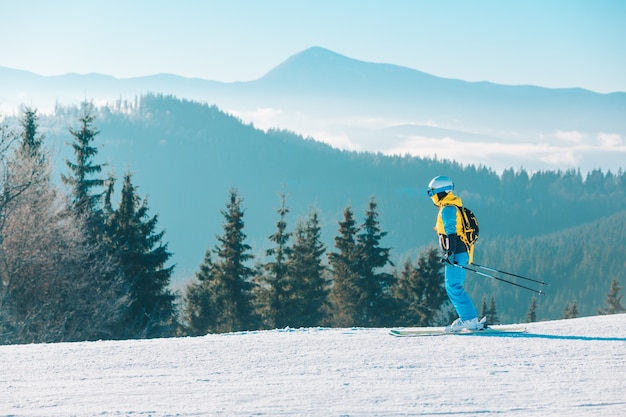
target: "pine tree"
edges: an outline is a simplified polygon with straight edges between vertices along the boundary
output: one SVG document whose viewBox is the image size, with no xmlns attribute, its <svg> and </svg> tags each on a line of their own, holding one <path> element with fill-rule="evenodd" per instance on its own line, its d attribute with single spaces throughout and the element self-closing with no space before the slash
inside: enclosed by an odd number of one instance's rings
<svg viewBox="0 0 626 417">
<path fill-rule="evenodd" d="M 532 323 L 537 321 L 536 311 L 537 307 L 537 304 L 536 297 L 533 296 L 526 318 L 527 323 Z"/>
<path fill-rule="evenodd" d="M 495 300 L 495 296 L 492 295 L 490 301 L 489 309 L 488 311 L 487 318 L 487 322 L 489 325 L 493 325 L 498 324 L 500 323 L 497 311 Z"/>
<path fill-rule="evenodd" d="M 393 265 L 389 258 L 390 249 L 381 247 L 380 242 L 388 233 L 381 230 L 378 218 L 377 204 L 372 196 L 369 202 L 364 222 L 357 237 L 357 246 L 359 254 L 358 272 L 359 276 L 358 284 L 359 298 L 358 313 L 360 319 L 356 325 L 369 326 L 382 326 L 390 320 L 389 313 L 392 308 L 392 300 L 389 294 L 389 289 L 394 280 L 393 274 L 379 270 L 388 265 Z"/>
<path fill-rule="evenodd" d="M 85 216 L 92 234 L 96 240 L 101 234 L 103 222 L 101 206 L 103 192 L 97 193 L 95 189 L 105 186 L 106 180 L 94 176 L 100 174 L 105 164 L 95 164 L 93 160 L 99 149 L 92 144 L 99 133 L 93 125 L 95 118 L 92 104 L 82 103 L 82 114 L 79 120 L 81 126 L 77 130 L 70 128 L 70 133 L 74 138 L 72 145 L 76 159 L 74 163 L 66 159 L 66 164 L 70 171 L 70 176 L 61 175 L 63 182 L 71 187 L 72 197 L 72 208 L 78 215 Z"/>
<path fill-rule="evenodd" d="M 408 257 L 403 264 L 402 270 L 393 272 L 396 274 L 396 280 L 391 290 L 392 295 L 394 300 L 395 320 L 391 325 L 396 326 L 421 326 L 426 315 L 421 304 L 422 284 L 422 280 L 416 268 Z"/>
<path fill-rule="evenodd" d="M 210 249 L 205 252 L 205 256 L 203 261 L 195 275 L 197 281 L 193 281 L 188 285 L 185 293 L 184 306 L 182 313 L 182 320 L 184 328 L 184 334 L 194 336 L 206 335 L 214 326 L 216 322 L 217 313 L 214 302 L 215 298 L 212 292 L 214 281 L 210 278 L 212 277 L 213 263 L 211 257 L 212 252 Z"/>
<path fill-rule="evenodd" d="M 409 326 L 429 326 L 438 324 L 439 315 L 443 313 L 442 308 L 447 299 L 444 283 L 443 268 L 437 248 L 431 247 L 417 258 L 417 266 L 413 265 L 411 261 L 407 259 L 398 275 L 391 292 L 396 303 L 395 321 L 392 325 Z"/>
<path fill-rule="evenodd" d="M 482 317 L 486 317 L 488 313 L 489 310 L 487 304 L 487 299 L 484 295 L 481 301 L 481 306 L 479 316 Z"/>
<path fill-rule="evenodd" d="M 423 255 L 418 258 L 417 267 L 418 271 L 424 282 L 422 299 L 429 312 L 429 316 L 426 320 L 425 325 L 436 325 L 450 322 L 449 313 L 451 306 L 445 287 L 444 269 L 440 261 L 441 257 L 438 247 L 431 247 Z"/>
<path fill-rule="evenodd" d="M 578 302 L 574 301 L 570 304 L 571 303 L 566 303 L 563 314 L 561 318 L 562 319 L 570 319 L 578 317 L 579 313 L 578 314 L 577 303 Z"/>
<path fill-rule="evenodd" d="M 328 285 L 325 275 L 325 269 L 322 258 L 326 250 L 325 246 L 321 240 L 321 229 L 317 212 L 312 210 L 306 222 L 298 221 L 294 232 L 295 240 L 291 248 L 287 262 L 288 266 L 288 287 L 292 289 L 291 297 L 286 302 L 286 311 L 294 320 L 290 325 L 294 327 L 309 327 L 323 325 L 326 317 L 328 304 Z"/>
<path fill-rule="evenodd" d="M 389 314 L 394 308 L 394 301 L 390 296 L 389 290 L 394 280 L 393 274 L 378 269 L 392 264 L 389 258 L 389 249 L 380 247 L 380 242 L 387 233 L 381 231 L 378 219 L 377 205 L 373 197 L 369 203 L 364 223 L 360 227 L 356 228 L 353 212 L 349 206 L 344 211 L 344 220 L 339 223 L 339 235 L 335 239 L 335 246 L 338 251 L 329 255 L 333 282 L 331 290 L 331 299 L 335 324 L 339 326 L 371 326 L 380 325 L 391 319 Z"/>
<path fill-rule="evenodd" d="M 339 222 L 339 235 L 334 238 L 336 251 L 329 254 L 329 259 L 332 284 L 330 295 L 334 325 L 341 327 L 353 326 L 362 322 L 359 309 L 359 301 L 360 295 L 358 283 L 359 277 L 359 255 L 356 240 L 357 228 L 352 209 L 348 206 L 344 210 L 344 220 Z"/>
<path fill-rule="evenodd" d="M 618 281 L 614 278 L 611 283 L 610 290 L 606 297 L 606 303 L 609 307 L 602 309 L 598 309 L 598 314 L 603 315 L 616 314 L 626 312 L 626 308 L 621 305 L 622 295 L 620 294 L 621 288 Z"/>
<path fill-rule="evenodd" d="M 204 287 L 200 292 L 200 298 L 207 306 L 203 308 L 192 304 L 194 300 L 188 297 L 186 305 L 187 312 L 199 311 L 211 315 L 207 332 L 226 332 L 257 329 L 260 323 L 253 306 L 253 284 L 250 279 L 253 274 L 252 269 L 245 264 L 254 257 L 249 252 L 251 247 L 245 243 L 244 223 L 243 219 L 244 213 L 241 207 L 241 199 L 237 191 L 232 189 L 229 194 L 229 199 L 226 210 L 221 212 L 225 219 L 223 226 L 224 233 L 217 237 L 218 243 L 212 251 L 212 256 L 205 256 L 205 261 L 210 258 L 210 263 L 205 263 L 201 282 Z M 201 320 L 196 316 L 196 322 Z M 205 295 L 209 299 L 204 301 Z"/>
<path fill-rule="evenodd" d="M 171 255 L 163 241 L 164 231 L 156 232 L 158 215 L 150 217 L 147 199 L 140 199 L 136 187 L 132 183 L 131 173 L 124 175 L 119 207 L 114 210 L 111 206 L 112 182 L 106 195 L 106 218 L 105 241 L 119 267 L 128 286 L 130 302 L 130 308 L 120 325 L 119 336 L 125 338 L 135 338 L 142 337 L 149 338 L 173 335 L 175 327 L 175 298 L 169 288 L 173 266 L 165 266 Z"/>
<path fill-rule="evenodd" d="M 37 110 L 30 107 L 25 107 L 23 111 L 23 116 L 20 122 L 22 128 L 20 148 L 20 151 L 26 153 L 39 163 L 43 163 L 45 159 L 45 153 L 42 152 L 42 144 L 45 137 L 44 135 L 38 132 L 39 125 L 38 120 Z"/>
<path fill-rule="evenodd" d="M 486 297 L 483 297 L 481 305 L 480 313 L 480 317 L 486 317 L 486 324 L 489 325 L 499 324 L 499 320 L 496 307 L 495 298 L 492 294 L 490 301 L 489 308 L 487 305 Z"/>
<path fill-rule="evenodd" d="M 269 237 L 270 240 L 275 246 L 266 251 L 266 256 L 274 258 L 264 265 L 264 273 L 260 279 L 261 283 L 258 293 L 260 303 L 263 304 L 262 313 L 267 324 L 271 327 L 281 328 L 293 324 L 294 317 L 286 309 L 286 304 L 292 296 L 289 292 L 294 289 L 287 286 L 287 278 L 289 274 L 287 260 L 291 250 L 287 244 L 292 234 L 286 231 L 287 226 L 286 217 L 290 210 L 286 207 L 286 196 L 283 192 L 281 195 L 281 206 L 277 211 L 279 215 L 279 219 L 276 224 L 276 232 Z"/>
</svg>

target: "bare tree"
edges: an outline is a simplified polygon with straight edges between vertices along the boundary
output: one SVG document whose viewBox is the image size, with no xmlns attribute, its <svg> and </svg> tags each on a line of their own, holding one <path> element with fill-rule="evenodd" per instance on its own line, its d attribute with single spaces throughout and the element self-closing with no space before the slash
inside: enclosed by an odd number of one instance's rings
<svg viewBox="0 0 626 417">
<path fill-rule="evenodd" d="M 11 168 L 15 165 L 14 161 L 15 153 L 15 144 L 18 139 L 18 135 L 7 126 L 3 119 L 0 123 L 0 243 L 3 237 L 2 233 L 7 213 L 10 209 L 12 202 L 30 186 L 32 182 L 32 175 L 21 176 L 17 178 L 11 174 Z"/>
<path fill-rule="evenodd" d="M 3 188 L 2 212 L 0 258 L 0 343 L 52 342 L 107 338 L 114 323 L 119 319 L 125 303 L 123 287 L 107 259 L 101 258 L 94 262 L 92 254 L 98 249 L 87 239 L 85 221 L 69 210 L 66 199 L 50 180 L 50 158 L 42 158 L 40 153 L 27 152 L 24 147 L 14 150 L 9 146 L 2 156 Z"/>
</svg>

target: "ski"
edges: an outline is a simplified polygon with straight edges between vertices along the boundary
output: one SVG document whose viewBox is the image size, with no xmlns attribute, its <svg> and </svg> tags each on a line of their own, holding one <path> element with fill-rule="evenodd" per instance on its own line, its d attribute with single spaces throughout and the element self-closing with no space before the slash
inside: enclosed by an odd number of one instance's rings
<svg viewBox="0 0 626 417">
<path fill-rule="evenodd" d="M 500 335 L 512 333 L 524 333 L 527 331 L 525 327 L 518 325 L 501 325 L 496 327 L 487 327 L 483 329 L 475 330 L 470 330 L 466 329 L 455 332 L 446 332 L 444 327 L 406 328 L 394 328 L 390 329 L 389 334 L 396 337 L 409 337 L 432 336 L 457 335 Z"/>
</svg>

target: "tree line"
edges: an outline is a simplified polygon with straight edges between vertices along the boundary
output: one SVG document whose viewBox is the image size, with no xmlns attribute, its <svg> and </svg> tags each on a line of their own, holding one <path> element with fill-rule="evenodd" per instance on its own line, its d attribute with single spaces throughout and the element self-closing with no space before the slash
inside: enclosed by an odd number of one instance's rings
<svg viewBox="0 0 626 417">
<path fill-rule="evenodd" d="M 119 180 L 113 176 L 103 177 L 104 165 L 96 162 L 98 148 L 94 143 L 99 133 L 94 124 L 93 106 L 85 102 L 76 130 L 71 127 L 73 158 L 66 160 L 67 173 L 62 175 L 63 190 L 51 178 L 50 156 L 44 145 L 44 136 L 38 133 L 37 111 L 26 107 L 21 121 L 22 131 L 17 134 L 2 124 L 0 153 L 3 171 L 0 210 L 1 245 L 0 343 L 18 343 L 161 337 L 289 326 L 378 326 L 402 322 L 417 325 L 436 324 L 437 313 L 445 308 L 441 267 L 434 247 L 414 265 L 407 261 L 398 280 L 390 269 L 390 249 L 381 246 L 381 240 L 387 234 L 380 229 L 376 200 L 371 198 L 364 223 L 358 227 L 351 207 L 346 207 L 336 242 L 337 251 L 327 256 L 317 213 L 312 210 L 308 219 L 300 221 L 292 232 L 288 231 L 285 217 L 289 210 L 283 197 L 275 232 L 269 238 L 274 246 L 266 252 L 267 260 L 254 261 L 244 230 L 242 199 L 235 189 L 231 190 L 224 214 L 223 232 L 214 248 L 208 250 L 196 276 L 183 295 L 173 293 L 169 286 L 174 266 L 168 265 L 171 254 L 158 227 L 158 216 L 149 214 L 148 200 L 140 196 L 130 173 L 123 175 L 119 197 L 114 190 Z"/>
<path fill-rule="evenodd" d="M 400 266 L 392 265 L 389 249 L 382 244 L 387 233 L 381 227 L 376 199 L 371 197 L 361 223 L 350 205 L 344 209 L 332 250 L 328 250 L 321 237 L 319 214 L 313 209 L 290 230 L 286 220 L 289 210 L 286 192 L 281 195 L 274 232 L 269 238 L 272 245 L 260 260 L 255 258 L 246 239 L 243 200 L 236 188 L 229 192 L 222 231 L 214 247 L 206 250 L 205 258 L 183 294 L 174 293 L 169 285 L 173 269 L 164 231 L 158 229 L 158 215 L 150 215 L 149 199 L 141 197 L 129 171 L 123 175 L 119 195 L 115 191 L 119 180 L 112 175 L 103 177 L 104 165 L 96 162 L 98 148 L 94 143 L 98 135 L 92 105 L 84 102 L 76 129 L 71 128 L 73 157 L 66 160 L 67 172 L 62 175 L 63 189 L 53 182 L 49 151 L 43 145 L 45 137 L 38 132 L 38 111 L 25 107 L 18 133 L 0 124 L 0 166 L 2 170 L 0 198 L 0 343 L 19 343 L 163 337 L 270 328 L 324 326 L 418 326 L 446 324 L 454 318 L 443 285 L 443 269 L 437 248 L 430 246 L 413 261 L 407 258 Z M 482 312 L 493 324 L 499 320 L 493 296 L 488 308 L 484 298 Z M 619 284 L 612 288 L 613 306 L 605 311 L 620 311 Z"/>
<path fill-rule="evenodd" d="M 449 320 L 450 310 L 443 285 L 442 266 L 437 249 L 431 248 L 419 257 L 415 265 L 407 259 L 401 270 L 395 270 L 390 261 L 390 249 L 383 247 L 381 242 L 386 234 L 381 228 L 375 198 L 370 199 L 362 225 L 358 223 L 351 206 L 345 208 L 335 241 L 334 251 L 328 252 L 321 239 L 318 213 L 313 209 L 306 219 L 300 219 L 291 233 L 284 218 L 289 211 L 282 194 L 275 232 L 269 238 L 274 245 L 265 252 L 266 260 L 257 262 L 253 268 L 248 266 L 252 258 L 244 230 L 242 199 L 236 189 L 230 191 L 227 207 L 222 213 L 224 217 L 223 234 L 217 237 L 217 246 L 208 250 L 196 278 L 188 287 L 182 308 L 182 323 L 189 334 L 197 335 L 216 332 L 271 328 L 325 326 L 349 327 L 353 326 L 372 327 L 399 325 L 434 325 Z"/>
</svg>

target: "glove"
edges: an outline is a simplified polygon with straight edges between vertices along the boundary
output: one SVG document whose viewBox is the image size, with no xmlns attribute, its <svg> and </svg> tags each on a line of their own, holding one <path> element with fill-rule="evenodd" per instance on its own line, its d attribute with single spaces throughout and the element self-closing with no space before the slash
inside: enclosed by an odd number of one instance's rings
<svg viewBox="0 0 626 417">
<path fill-rule="evenodd" d="M 451 234 L 445 236 L 442 240 L 442 244 L 443 256 L 441 260 L 442 263 L 450 263 L 455 264 L 455 255 L 458 239 L 456 234 Z"/>
</svg>

